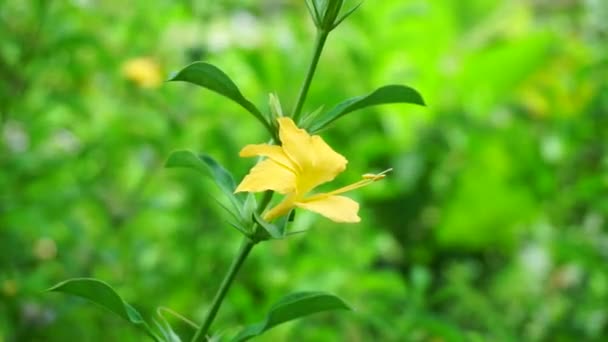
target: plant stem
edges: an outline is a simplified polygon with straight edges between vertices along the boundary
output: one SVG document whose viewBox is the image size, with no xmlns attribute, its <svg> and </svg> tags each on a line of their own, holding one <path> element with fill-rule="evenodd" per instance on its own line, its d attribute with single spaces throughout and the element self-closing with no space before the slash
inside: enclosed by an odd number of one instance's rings
<svg viewBox="0 0 608 342">
<path fill-rule="evenodd" d="M 196 332 L 191 342 L 207 341 L 206 337 L 210 327 L 232 283 L 241 266 L 256 243 L 247 237 L 245 236 L 237 256 L 234 259 L 217 292 L 214 298 L 211 306 L 203 323 Z"/>
<path fill-rule="evenodd" d="M 299 118 L 301 114 L 302 108 L 305 100 L 313 77 L 320 58 L 321 54 L 329 33 L 330 31 L 318 30 L 315 42 L 315 46 L 311 62 L 307 71 L 306 77 L 301 87 L 293 113 L 292 118 L 297 123 Z"/>
</svg>

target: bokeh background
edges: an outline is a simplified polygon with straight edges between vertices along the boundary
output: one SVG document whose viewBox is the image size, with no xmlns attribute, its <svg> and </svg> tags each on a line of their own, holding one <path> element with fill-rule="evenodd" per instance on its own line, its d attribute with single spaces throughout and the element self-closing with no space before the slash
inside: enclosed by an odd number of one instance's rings
<svg viewBox="0 0 608 342">
<path fill-rule="evenodd" d="M 321 314 L 281 326 L 258 339 L 262 341 L 535 341 L 605 340 L 608 334 L 608 2 L 601 0 L 484 0 L 438 1 L 405 0 L 401 1 L 367 1 L 329 39 L 305 109 L 311 111 L 390 83 L 408 84 L 421 92 L 429 106 L 391 105 L 355 112 L 324 131 L 322 136 L 349 160 L 349 168 L 332 186 L 355 182 L 363 173 L 395 168 L 388 178 L 351 195 L 362 203 L 362 224 L 341 226 L 313 214 L 299 212 L 291 229 L 308 232 L 257 247 L 247 261 L 213 328 L 228 338 L 244 324 L 261 320 L 270 304 L 294 290 L 326 290 L 342 296 L 357 311 Z M 225 222 L 226 215 L 214 200 L 219 195 L 212 183 L 192 171 L 162 168 L 170 151 L 184 148 L 213 155 L 240 179 L 254 162 L 237 156 L 243 145 L 268 139 L 257 122 L 239 107 L 210 92 L 182 83 L 164 83 L 167 75 L 198 59 L 214 63 L 227 72 L 249 98 L 267 111 L 267 93 L 276 91 L 286 109 L 292 108 L 310 56 L 314 32 L 303 1 L 272 0 L 190 1 L 2 0 L 0 12 L 0 341 L 139 341 L 145 338 L 118 318 L 82 300 L 42 291 L 67 277 L 101 277 L 149 317 L 162 305 L 200 322 L 241 239 Z M 187 327 L 177 325 L 178 332 L 189 334 Z"/>
</svg>

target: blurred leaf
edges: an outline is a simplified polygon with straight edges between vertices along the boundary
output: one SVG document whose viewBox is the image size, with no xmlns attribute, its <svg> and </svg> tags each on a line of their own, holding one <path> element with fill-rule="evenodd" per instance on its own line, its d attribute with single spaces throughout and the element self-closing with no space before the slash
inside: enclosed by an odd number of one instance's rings
<svg viewBox="0 0 608 342">
<path fill-rule="evenodd" d="M 180 167 L 191 168 L 211 177 L 237 210 L 239 214 L 238 217 L 241 217 L 242 207 L 242 194 L 235 194 L 236 184 L 231 174 L 210 156 L 203 154 L 198 156 L 193 152 L 185 150 L 174 151 L 169 157 L 165 165 L 167 168 L 176 167 Z"/>
<path fill-rule="evenodd" d="M 423 329 L 432 336 L 437 340 L 456 341 L 463 341 L 467 340 L 459 327 L 453 324 L 448 320 L 439 318 L 426 314 L 416 313 L 418 317 L 415 318 L 416 325 L 419 329 Z"/>
<path fill-rule="evenodd" d="M 56 285 L 46 291 L 62 292 L 87 299 L 109 310 L 135 326 L 142 329 L 151 337 L 156 341 L 160 340 L 147 324 L 138 311 L 125 301 L 115 292 L 113 288 L 106 283 L 100 280 L 92 278 L 76 278 L 67 280 Z"/>
<path fill-rule="evenodd" d="M 459 96 L 469 109 L 480 115 L 486 115 L 493 106 L 512 97 L 515 89 L 531 75 L 547 66 L 549 60 L 554 57 L 554 45 L 555 41 L 552 34 L 545 32 L 539 32 L 492 45 L 470 56 L 464 63 L 461 73 L 458 78 L 460 92 Z M 509 72 L 496 72 L 498 67 Z"/>
<path fill-rule="evenodd" d="M 504 140 L 494 138 L 479 138 L 471 143 L 475 148 L 469 148 L 469 156 L 466 165 L 458 175 L 454 175 L 454 180 L 457 185 L 452 188 L 450 197 L 443 205 L 443 212 L 434 233 L 439 246 L 463 248 L 470 250 L 482 250 L 490 245 L 494 248 L 512 248 L 517 245 L 522 230 L 523 224 L 532 218 L 537 206 L 533 197 L 527 189 L 528 185 L 513 181 L 517 171 L 518 150 L 512 149 L 505 145 Z M 479 196 L 486 193 L 491 195 L 492 200 L 488 201 L 487 195 Z M 477 214 L 471 216 L 472 211 Z"/>
<path fill-rule="evenodd" d="M 371 106 L 394 103 L 408 103 L 421 105 L 425 105 L 423 98 L 415 89 L 401 85 L 388 85 L 379 88 L 369 94 L 352 98 L 342 102 L 327 112 L 318 115 L 309 128 L 310 132 L 316 132 L 322 129 L 334 121 L 351 112 Z"/>
<path fill-rule="evenodd" d="M 204 62 L 196 62 L 187 66 L 170 79 L 168 81 L 185 81 L 208 89 L 226 97 L 234 101 L 248 111 L 263 124 L 274 137 L 274 132 L 267 120 L 257 108 L 254 104 L 244 97 L 236 85 L 227 74 L 215 66 Z"/>
<path fill-rule="evenodd" d="M 297 292 L 284 297 L 272 307 L 265 320 L 259 323 L 253 324 L 246 327 L 233 339 L 234 342 L 245 341 L 260 335 L 266 331 L 282 323 L 316 313 L 332 310 L 353 310 L 341 299 L 333 295 L 321 292 Z"/>
</svg>

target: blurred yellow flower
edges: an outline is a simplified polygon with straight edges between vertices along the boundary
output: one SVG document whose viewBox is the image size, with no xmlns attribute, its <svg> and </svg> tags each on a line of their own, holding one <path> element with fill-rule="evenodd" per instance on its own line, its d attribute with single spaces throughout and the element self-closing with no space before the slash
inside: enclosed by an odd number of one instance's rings
<svg viewBox="0 0 608 342">
<path fill-rule="evenodd" d="M 156 61 L 149 57 L 140 57 L 128 60 L 122 65 L 121 71 L 124 77 L 133 82 L 142 88 L 154 88 L 158 87 L 162 84 L 163 80 L 160 66 Z"/>
<path fill-rule="evenodd" d="M 361 221 L 358 215 L 359 204 L 350 198 L 338 195 L 345 192 L 367 185 L 383 178 L 386 171 L 380 174 L 366 174 L 361 181 L 330 192 L 306 195 L 312 190 L 321 184 L 331 181 L 340 173 L 344 171 L 348 161 L 341 155 L 336 152 L 320 137 L 316 135 L 311 136 L 304 129 L 299 129 L 289 117 L 278 118 L 281 146 L 264 144 L 250 145 L 245 146 L 240 152 L 241 157 L 262 156 L 266 158 L 253 167 L 234 192 L 258 192 L 270 190 L 286 195 L 283 201 L 264 214 L 264 219 L 269 221 L 284 215 L 297 206 L 320 214 L 336 222 L 345 222 L 352 223 Z"/>
<path fill-rule="evenodd" d="M 55 258 L 57 254 L 57 246 L 54 240 L 50 238 L 40 238 L 34 243 L 33 253 L 38 259 L 42 261 L 46 261 L 51 260 Z"/>
<path fill-rule="evenodd" d="M 14 296 L 18 293 L 19 289 L 18 285 L 16 281 L 11 279 L 7 279 L 9 280 L 5 280 L 2 284 L 2 293 L 7 296 L 9 297 L 13 297 Z M 0 341 L 3 341 L 1 334 L 0 336 Z"/>
</svg>

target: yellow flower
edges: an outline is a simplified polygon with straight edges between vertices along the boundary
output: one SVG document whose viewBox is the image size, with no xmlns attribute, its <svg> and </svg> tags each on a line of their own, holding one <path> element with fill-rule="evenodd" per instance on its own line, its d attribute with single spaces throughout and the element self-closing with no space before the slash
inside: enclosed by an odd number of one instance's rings
<svg viewBox="0 0 608 342">
<path fill-rule="evenodd" d="M 258 192 L 270 190 L 286 195 L 283 201 L 264 214 L 264 219 L 269 221 L 284 215 L 297 206 L 320 214 L 336 222 L 345 222 L 352 223 L 361 221 L 358 215 L 359 204 L 350 198 L 337 195 L 369 184 L 383 178 L 385 173 L 391 170 L 376 175 L 370 174 L 364 175 L 361 181 L 330 192 L 308 195 L 309 192 L 321 184 L 331 181 L 340 173 L 344 171 L 348 162 L 343 156 L 331 149 L 322 138 L 316 135 L 311 136 L 304 130 L 298 128 L 290 118 L 278 118 L 281 146 L 264 144 L 250 145 L 245 146 L 240 152 L 240 157 L 249 157 L 262 156 L 266 158 L 253 167 L 234 192 Z"/>
<path fill-rule="evenodd" d="M 124 77 L 133 82 L 142 88 L 155 88 L 160 86 L 163 82 L 162 75 L 159 64 L 156 61 L 149 57 L 140 57 L 138 58 L 130 59 L 123 64 L 121 70 Z"/>
</svg>

